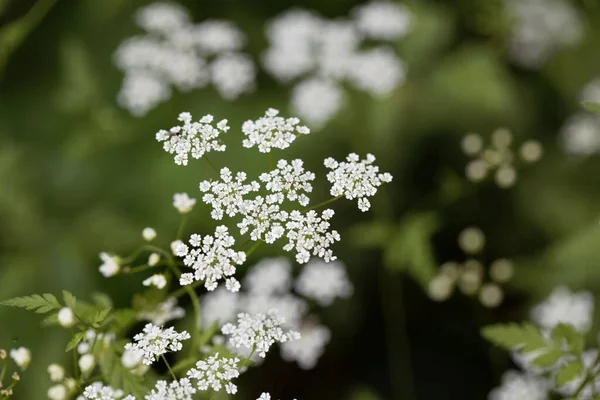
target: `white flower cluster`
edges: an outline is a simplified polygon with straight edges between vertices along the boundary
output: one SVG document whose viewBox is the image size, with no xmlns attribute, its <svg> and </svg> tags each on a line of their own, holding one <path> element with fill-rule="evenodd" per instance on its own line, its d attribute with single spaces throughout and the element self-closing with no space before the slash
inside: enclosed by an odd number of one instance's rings
<svg viewBox="0 0 600 400">
<path fill-rule="evenodd" d="M 524 67 L 532 69 L 540 68 L 557 50 L 575 45 L 580 42 L 584 34 L 582 21 L 578 11 L 569 0 L 504 0 L 506 11 L 513 22 L 508 45 L 510 56 L 515 62 Z"/>
<path fill-rule="evenodd" d="M 543 380 L 533 375 L 527 374 L 522 374 L 516 371 L 507 371 L 502 378 L 501 386 L 496 388 L 491 391 L 488 397 L 489 400 L 548 400 L 548 384 Z"/>
<path fill-rule="evenodd" d="M 303 161 L 297 158 L 290 163 L 283 159 L 278 161 L 276 169 L 268 173 L 261 174 L 259 178 L 265 185 L 266 189 L 273 193 L 267 197 L 267 203 L 282 203 L 286 197 L 289 201 L 296 201 L 303 206 L 307 206 L 310 200 L 306 193 L 312 192 L 312 185 L 310 182 L 315 179 L 315 174 L 309 171 L 305 171 L 303 167 Z"/>
<path fill-rule="evenodd" d="M 368 211 L 370 207 L 370 202 L 367 198 L 375 195 L 379 186 L 383 183 L 389 183 L 392 179 L 392 175 L 388 173 L 380 174 L 377 166 L 372 165 L 376 158 L 371 154 L 367 154 L 366 160 L 361 160 L 357 154 L 352 153 L 347 156 L 346 162 L 338 162 L 332 158 L 327 158 L 323 163 L 327 168 L 332 170 L 327 175 L 327 180 L 333 184 L 330 193 L 333 197 L 344 196 L 349 200 L 358 199 L 358 208 L 362 211 Z"/>
<path fill-rule="evenodd" d="M 101 382 L 95 382 L 90 385 L 86 387 L 83 393 L 83 399 L 96 400 L 135 400 L 135 398 L 130 395 L 124 398 L 123 399 L 124 394 L 122 390 L 118 390 L 111 388 L 113 387 L 103 385 Z"/>
<path fill-rule="evenodd" d="M 257 314 L 253 316 L 246 313 L 242 313 L 238 314 L 237 326 L 229 322 L 222 327 L 222 333 L 229 336 L 229 340 L 232 345 L 237 348 L 243 347 L 257 350 L 260 357 L 266 357 L 266 354 L 274 343 L 284 343 L 291 340 L 297 340 L 301 338 L 298 332 L 290 330 L 286 332 L 280 327 L 286 320 L 280 316 L 277 311 L 273 309 L 266 314 Z"/>
<path fill-rule="evenodd" d="M 332 262 L 328 263 L 320 260 L 314 260 L 305 266 L 297 280 L 295 286 L 297 292 L 305 297 L 316 300 L 319 305 L 326 307 L 331 305 L 336 298 L 347 298 L 351 296 L 353 291 L 353 287 L 347 276 L 345 266 L 340 262 Z"/>
<path fill-rule="evenodd" d="M 140 311 L 137 316 L 139 320 L 150 321 L 153 325 L 162 326 L 172 320 L 181 318 L 185 316 L 185 310 L 182 308 L 177 306 L 177 299 L 171 297 L 151 308 Z"/>
<path fill-rule="evenodd" d="M 163 149 L 170 154 L 175 154 L 174 160 L 177 165 L 187 165 L 189 154 L 195 159 L 199 159 L 205 154 L 211 151 L 225 151 L 226 146 L 220 142 L 219 135 L 228 131 L 229 127 L 226 120 L 222 120 L 217 123 L 216 128 L 212 126 L 213 116 L 209 114 L 204 116 L 197 122 L 192 121 L 192 117 L 190 113 L 184 112 L 179 114 L 178 119 L 184 125 L 172 127 L 170 130 L 161 130 L 156 133 L 156 140 L 163 143 Z"/>
<path fill-rule="evenodd" d="M 183 92 L 201 88 L 212 83 L 221 96 L 228 100 L 232 100 L 254 89 L 255 65 L 248 55 L 240 52 L 245 43 L 245 36 L 233 23 L 226 21 L 208 20 L 198 24 L 193 24 L 187 11 L 180 6 L 173 3 L 157 2 L 142 8 L 136 14 L 136 22 L 147 33 L 126 40 L 119 46 L 114 55 L 115 64 L 126 74 L 118 98 L 120 104 L 136 116 L 142 116 L 171 96 L 171 86 Z"/>
<path fill-rule="evenodd" d="M 187 193 L 176 193 L 173 197 L 173 206 L 177 209 L 180 214 L 187 214 L 192 210 L 196 203 L 196 199 L 190 198 Z"/>
<path fill-rule="evenodd" d="M 329 247 L 335 242 L 340 240 L 340 236 L 337 231 L 333 230 L 329 231 L 330 225 L 329 221 L 333 216 L 335 212 L 331 209 L 325 209 L 320 216 L 313 209 L 304 214 L 293 210 L 289 215 L 289 220 L 286 225 L 288 243 L 282 248 L 286 251 L 296 250 L 296 261 L 301 264 L 307 263 L 311 259 L 311 254 L 322 258 L 327 262 L 336 260 L 336 256 L 334 256 L 332 251 Z"/>
<path fill-rule="evenodd" d="M 326 327 L 321 325 L 309 324 L 299 329 L 300 339 L 286 342 L 281 345 L 281 355 L 284 360 L 289 361 L 296 361 L 301 368 L 307 370 L 315 367 L 319 359 L 331 337 L 331 331 Z"/>
<path fill-rule="evenodd" d="M 320 128 L 338 112 L 342 105 L 343 95 L 342 84 L 345 80 L 358 89 L 366 91 L 375 96 L 384 96 L 403 83 L 406 74 L 404 64 L 390 47 L 384 46 L 367 49 L 360 48 L 365 39 L 380 41 L 394 41 L 404 36 L 408 31 L 410 24 L 410 14 L 403 6 L 387 1 L 373 1 L 355 9 L 352 14 L 352 19 L 329 20 L 312 12 L 299 9 L 292 9 L 276 17 L 266 26 L 266 33 L 270 46 L 261 57 L 265 69 L 281 82 L 288 83 L 296 79 L 301 79 L 292 90 L 291 104 L 296 113 L 306 119 L 312 127 Z"/>
<path fill-rule="evenodd" d="M 600 118 L 590 112 L 582 111 L 575 114 L 568 119 L 561 128 L 559 137 L 561 146 L 565 153 L 575 156 L 585 157 L 600 153 Z M 578 101 L 585 102 L 600 103 L 600 79 L 597 78 L 588 83 L 581 91 Z"/>
<path fill-rule="evenodd" d="M 226 278 L 226 288 L 234 292 L 239 290 L 240 284 L 233 276 L 236 270 L 235 264 L 240 265 L 244 263 L 247 255 L 242 251 L 236 251 L 231 248 L 235 243 L 234 238 L 229 234 L 227 226 L 221 225 L 216 228 L 214 236 L 208 235 L 203 237 L 197 234 L 192 234 L 189 242 L 192 248 L 191 249 L 183 243 L 179 244 L 176 249 L 176 255 L 185 259 L 183 261 L 185 265 L 194 269 L 195 273 L 185 273 L 180 276 L 180 285 L 188 285 L 195 281 L 199 281 L 203 280 L 207 290 L 214 290 L 218 285 L 219 280 Z"/>
<path fill-rule="evenodd" d="M 517 177 L 517 156 L 512 148 L 513 136 L 512 132 L 505 128 L 499 128 L 491 133 L 491 144 L 486 147 L 482 137 L 475 133 L 470 133 L 464 136 L 461 145 L 463 152 L 467 155 L 472 158 L 465 168 L 466 177 L 473 182 L 479 182 L 484 180 L 492 172 L 494 172 L 494 181 L 498 187 L 506 189 L 511 187 L 516 183 Z M 523 162 L 528 163 L 533 163 L 538 161 L 542 157 L 543 149 L 540 143 L 535 140 L 527 140 L 521 144 L 518 154 Z"/>
<path fill-rule="evenodd" d="M 255 121 L 251 120 L 246 120 L 242 126 L 242 131 L 246 137 L 242 142 L 244 147 L 249 148 L 257 146 L 260 152 L 265 153 L 269 153 L 272 148 L 285 149 L 289 147 L 295 140 L 298 135 L 307 135 L 311 131 L 305 126 L 299 125 L 300 120 L 294 117 L 290 118 L 285 118 L 278 116 L 279 112 L 277 109 L 269 108 L 264 115 Z"/>
<path fill-rule="evenodd" d="M 192 385 L 189 379 L 183 378 L 169 383 L 167 381 L 161 380 L 157 382 L 154 389 L 145 396 L 145 400 L 192 400 L 196 390 Z"/>
<path fill-rule="evenodd" d="M 199 185 L 200 191 L 205 193 L 201 200 L 206 204 L 210 204 L 212 208 L 211 217 L 216 220 L 221 220 L 224 214 L 233 217 L 242 211 L 244 200 L 243 196 L 259 190 L 260 186 L 257 182 L 253 181 L 247 184 L 245 182 L 248 176 L 243 172 L 238 172 L 234 178 L 231 171 L 227 168 L 220 169 L 220 181 L 202 181 Z"/>
<path fill-rule="evenodd" d="M 582 291 L 575 293 L 571 292 L 567 287 L 562 286 L 555 289 L 545 301 L 539 304 L 531 310 L 531 319 L 542 328 L 551 329 L 559 323 L 569 324 L 581 332 L 586 333 L 590 330 L 593 321 L 594 301 L 592 293 L 587 291 Z"/>
<path fill-rule="evenodd" d="M 235 394 L 237 391 L 237 386 L 230 381 L 238 377 L 240 373 L 238 368 L 239 358 L 219 357 L 219 352 L 205 360 L 197 361 L 195 368 L 190 369 L 186 375 L 191 379 L 197 379 L 197 390 L 204 391 L 211 390 L 218 392 L 224 387 L 227 394 Z"/>
<path fill-rule="evenodd" d="M 139 352 L 143 354 L 143 364 L 150 365 L 160 356 L 169 352 L 173 352 L 181 350 L 182 346 L 182 341 L 190 338 L 190 336 L 185 330 L 180 333 L 175 331 L 173 327 L 165 329 L 148 322 L 144 328 L 142 333 L 139 333 L 134 336 L 135 343 L 129 343 L 125 345 L 125 350 L 130 350 Z"/>
</svg>

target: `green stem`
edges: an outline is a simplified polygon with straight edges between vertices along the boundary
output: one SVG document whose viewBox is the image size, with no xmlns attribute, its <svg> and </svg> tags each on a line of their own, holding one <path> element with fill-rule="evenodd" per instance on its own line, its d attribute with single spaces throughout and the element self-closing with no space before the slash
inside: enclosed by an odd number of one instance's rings
<svg viewBox="0 0 600 400">
<path fill-rule="evenodd" d="M 343 195 L 339 195 L 341 196 L 334 197 L 318 204 L 310 207 L 305 210 L 307 211 L 319 208 L 331 203 L 332 203 L 344 197 Z"/>
<path fill-rule="evenodd" d="M 122 270 L 127 274 L 133 274 L 137 273 L 142 272 L 144 271 L 160 265 L 160 263 L 153 266 L 149 266 L 148 264 L 145 264 L 135 267 Z"/>
<path fill-rule="evenodd" d="M 169 297 L 173 297 L 176 298 L 180 297 L 185 294 L 188 293 L 188 288 L 192 289 L 192 290 L 196 288 L 202 284 L 204 282 L 200 281 L 196 281 L 192 283 L 193 284 L 183 286 L 178 289 L 170 294 Z"/>
<path fill-rule="evenodd" d="M 575 398 L 581 393 L 587 384 L 594 381 L 597 376 L 598 376 L 599 372 L 593 373 L 588 372 L 583 380 L 574 393 L 572 397 Z M 591 365 L 591 367 L 590 371 L 592 371 L 596 369 L 595 367 L 600 363 L 600 351 L 599 351 L 594 361 Z M 583 364 L 583 360 L 580 360 L 582 363 Z M 593 384 L 592 387 L 594 386 Z"/>
<path fill-rule="evenodd" d="M 261 241 L 257 241 L 246 253 L 246 257 L 248 257 L 252 254 L 261 246 L 263 242 Z"/>
<path fill-rule="evenodd" d="M 8 365 L 8 361 L 6 357 L 4 360 L 3 358 L 3 367 L 1 372 L 0 373 L 0 384 L 4 378 Z"/>
<path fill-rule="evenodd" d="M 273 169 L 273 152 L 271 152 L 273 151 L 269 152 L 269 170 L 272 171 Z"/>
<path fill-rule="evenodd" d="M 136 260 L 139 255 L 144 251 L 146 245 L 142 245 L 128 256 L 123 258 L 122 258 L 120 263 L 123 265 L 128 264 Z"/>
<path fill-rule="evenodd" d="M 208 158 L 206 154 L 201 158 L 204 158 L 206 161 L 214 170 L 219 176 L 220 172 L 220 171 L 214 163 Z"/>
<path fill-rule="evenodd" d="M 178 380 L 177 379 L 176 376 L 171 368 L 170 364 L 169 363 L 164 355 L 165 354 L 161 354 L 161 357 L 167 367 L 170 374 L 174 381 Z"/>
<path fill-rule="evenodd" d="M 180 240 L 182 236 L 185 225 L 187 221 L 187 214 L 182 214 L 179 227 L 178 228 L 176 238 L 178 240 Z"/>
</svg>

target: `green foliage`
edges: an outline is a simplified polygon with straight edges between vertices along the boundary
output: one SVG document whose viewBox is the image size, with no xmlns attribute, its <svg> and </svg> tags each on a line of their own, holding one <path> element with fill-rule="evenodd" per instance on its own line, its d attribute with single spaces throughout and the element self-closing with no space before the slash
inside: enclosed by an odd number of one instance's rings
<svg viewBox="0 0 600 400">
<path fill-rule="evenodd" d="M 600 103 L 587 102 L 583 102 L 582 105 L 585 109 L 597 115 L 600 115 Z"/>
<path fill-rule="evenodd" d="M 568 362 L 561 366 L 559 368 L 555 376 L 555 382 L 558 387 L 562 386 L 566 384 L 582 374 L 584 367 L 582 363 L 579 359 L 577 359 Z"/>
<path fill-rule="evenodd" d="M 103 375 L 106 379 L 109 385 L 115 388 L 120 388 L 127 394 L 131 394 L 138 398 L 143 398 L 148 391 L 148 388 L 142 383 L 141 378 L 133 374 L 123 366 L 119 355 L 111 348 L 102 354 L 100 361 L 100 367 Z"/>
<path fill-rule="evenodd" d="M 381 249 L 385 248 L 388 241 L 392 235 L 395 227 L 389 222 L 376 220 L 367 222 L 360 223 L 351 228 L 350 240 L 358 246 L 365 248 L 374 248 Z"/>
<path fill-rule="evenodd" d="M 54 295 L 47 293 L 41 295 L 37 294 L 22 297 L 18 297 L 1 302 L 0 305 L 22 308 L 42 314 L 61 308 L 61 305 Z"/>
<path fill-rule="evenodd" d="M 481 332 L 483 337 L 495 344 L 507 350 L 513 350 L 518 349 L 525 353 L 546 348 L 548 346 L 547 342 L 542 335 L 537 327 L 530 323 L 525 322 L 521 324 L 517 323 L 497 324 L 484 327 Z"/>
<path fill-rule="evenodd" d="M 386 248 L 384 254 L 384 261 L 386 266 L 392 271 L 405 271 L 423 286 L 426 286 L 430 280 L 434 277 L 437 265 L 434 256 L 434 252 L 431 243 L 431 238 L 438 228 L 439 224 L 438 216 L 432 212 L 420 212 L 407 215 L 395 229 L 391 238 L 386 241 Z"/>
<path fill-rule="evenodd" d="M 86 331 L 81 331 L 83 332 L 78 332 L 74 334 L 70 341 L 68 343 L 65 351 L 68 352 L 76 348 L 80 342 L 84 339 L 86 335 Z"/>
<path fill-rule="evenodd" d="M 572 325 L 560 323 L 553 328 L 551 332 L 551 338 L 555 346 L 560 349 L 566 349 L 567 351 L 576 355 L 580 355 L 583 353 L 585 345 L 585 337 L 575 329 Z"/>
</svg>

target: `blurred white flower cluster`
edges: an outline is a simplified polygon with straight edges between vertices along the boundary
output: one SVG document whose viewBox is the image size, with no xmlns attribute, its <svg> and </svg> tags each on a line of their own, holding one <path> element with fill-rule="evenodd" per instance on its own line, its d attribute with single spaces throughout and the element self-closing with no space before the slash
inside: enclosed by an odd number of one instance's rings
<svg viewBox="0 0 600 400">
<path fill-rule="evenodd" d="M 563 125 L 561 129 L 559 138 L 561 146 L 566 153 L 578 157 L 587 157 L 596 154 L 600 151 L 600 118 L 592 113 L 588 112 L 582 110 L 570 117 Z M 600 79 L 591 80 L 581 91 L 578 100 L 581 102 L 600 103 Z"/>
<path fill-rule="evenodd" d="M 508 47 L 509 54 L 514 62 L 526 68 L 535 69 L 540 68 L 557 50 L 578 44 L 584 36 L 584 27 L 578 10 L 570 0 L 504 0 L 507 13 L 512 23 Z"/>
<path fill-rule="evenodd" d="M 467 255 L 467 259 L 460 263 L 453 261 L 446 262 L 442 264 L 437 275 L 429 282 L 428 293 L 431 299 L 437 301 L 447 300 L 453 293 L 456 287 L 464 294 L 468 296 L 477 295 L 480 302 L 483 306 L 491 308 L 499 306 L 505 297 L 500 285 L 509 281 L 514 275 L 514 265 L 510 260 L 502 258 L 494 260 L 490 265 L 487 272 L 490 279 L 486 280 L 486 270 L 480 260 L 482 252 L 485 246 L 485 235 L 478 227 L 468 227 L 461 231 L 458 237 L 458 244 L 462 251 Z"/>
<path fill-rule="evenodd" d="M 266 258 L 250 269 L 243 282 L 244 291 L 233 293 L 220 289 L 202 296 L 203 325 L 209 325 L 217 321 L 221 326 L 236 321 L 237 314 L 244 313 L 253 315 L 268 313 L 270 309 L 277 308 L 279 317 L 283 318 L 282 327 L 300 332 L 300 339 L 292 341 L 286 341 L 280 345 L 282 357 L 288 361 L 296 361 L 301 368 L 312 369 L 316 364 L 330 338 L 330 332 L 328 328 L 317 323 L 315 316 L 309 314 L 309 304 L 305 299 L 313 300 L 319 305 L 325 307 L 330 306 L 336 298 L 348 298 L 352 293 L 353 287 L 346 273 L 345 266 L 339 261 L 327 263 L 315 258 L 306 264 L 294 282 L 292 275 L 292 265 L 287 258 Z M 247 355 L 250 350 L 249 346 L 243 345 L 231 349 L 241 356 Z M 304 298 L 292 293 L 293 289 Z"/>
<path fill-rule="evenodd" d="M 304 119 L 312 128 L 320 128 L 336 114 L 342 106 L 344 94 L 342 84 L 347 82 L 358 89 L 379 97 L 388 95 L 405 81 L 406 68 L 391 46 L 383 45 L 364 47 L 363 44 L 372 42 L 395 41 L 406 35 L 410 27 L 411 15 L 404 6 L 388 1 L 376 0 L 353 9 L 351 18 L 327 19 L 313 12 L 301 9 L 291 9 L 278 16 L 267 24 L 266 31 L 269 47 L 262 55 L 262 62 L 266 70 L 282 83 L 289 84 L 295 81 L 291 96 L 291 106 L 294 112 Z"/>
<path fill-rule="evenodd" d="M 249 56 L 241 51 L 245 44 L 245 36 L 231 21 L 207 20 L 197 24 L 193 23 L 186 9 L 175 3 L 157 2 L 139 9 L 135 16 L 135 22 L 147 33 L 126 39 L 118 48 L 114 55 L 114 61 L 117 67 L 125 73 L 123 83 L 117 98 L 120 105 L 136 116 L 142 116 L 171 97 L 172 88 L 186 92 L 212 84 L 220 95 L 227 100 L 232 100 L 254 89 L 256 71 L 254 63 Z"/>
</svg>

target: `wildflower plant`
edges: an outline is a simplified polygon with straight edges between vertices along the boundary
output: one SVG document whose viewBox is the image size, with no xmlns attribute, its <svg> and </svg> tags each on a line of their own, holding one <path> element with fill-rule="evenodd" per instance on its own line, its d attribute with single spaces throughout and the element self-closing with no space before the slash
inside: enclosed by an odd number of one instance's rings
<svg viewBox="0 0 600 400">
<path fill-rule="evenodd" d="M 253 178 L 233 167 L 219 166 L 212 158 L 216 152 L 226 151 L 228 145 L 223 134 L 230 129 L 225 119 L 213 126 L 214 118 L 209 114 L 195 122 L 189 113 L 179 114 L 180 125 L 168 130 L 159 130 L 155 138 L 180 167 L 184 167 L 196 159 L 204 159 L 207 168 L 214 170 L 215 178 L 198 182 L 199 201 L 211 207 L 210 217 L 220 224 L 212 231 L 185 235 L 187 222 L 198 200 L 186 193 L 175 193 L 172 204 L 180 217 L 180 225 L 174 237 L 147 227 L 141 231 L 139 248 L 126 256 L 101 252 L 99 273 L 107 278 L 140 274 L 139 289 L 129 307 L 117 308 L 106 294 L 94 294 L 89 302 L 79 299 L 66 290 L 60 298 L 50 294 L 25 296 L 3 301 L 2 305 L 22 308 L 46 315 L 44 323 L 70 329 L 73 333 L 65 351 L 73 353 L 73 368 L 52 364 L 48 369 L 51 385 L 47 392 L 50 399 L 107 399 L 136 400 L 194 399 L 202 393 L 210 395 L 220 392 L 235 395 L 238 390 L 235 380 L 250 367 L 257 365 L 279 344 L 283 358 L 297 361 L 302 368 L 313 368 L 331 335 L 328 329 L 307 313 L 310 301 L 328 307 L 335 299 L 351 296 L 352 288 L 343 265 L 334 253 L 334 246 L 342 237 L 333 227 L 334 210 L 325 207 L 342 198 L 358 199 L 359 209 L 368 210 L 368 197 L 374 196 L 382 184 L 391 181 L 392 175 L 380 172 L 371 154 L 361 163 L 357 154 L 348 155 L 347 164 L 326 160 L 325 165 L 334 170 L 326 177 L 333 185 L 330 198 L 326 193 L 321 203 L 312 204 L 313 182 L 317 177 L 301 159 L 289 160 L 281 158 L 274 164 L 272 154 L 289 148 L 298 135 L 309 135 L 311 131 L 296 118 L 281 118 L 276 109 L 269 109 L 263 117 L 245 122 L 241 129 L 245 137 L 241 146 L 265 154 L 265 171 Z M 240 269 L 262 245 L 272 245 L 292 254 L 297 263 L 305 265 L 294 285 L 291 275 L 291 264 L 287 259 L 265 260 L 247 271 L 246 279 L 238 279 Z M 165 34 L 172 34 L 172 22 L 184 14 L 174 13 L 168 18 L 143 17 L 144 24 Z M 186 310 L 178 305 L 181 296 L 189 296 L 194 324 L 185 331 L 172 324 L 186 315 Z M 30 358 L 20 349 L 10 354 L 18 365 L 25 366 Z M 198 289 L 208 292 L 200 298 Z M 266 391 L 260 398 L 270 398 Z"/>
</svg>

